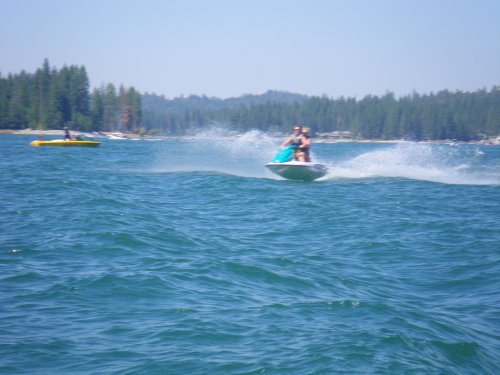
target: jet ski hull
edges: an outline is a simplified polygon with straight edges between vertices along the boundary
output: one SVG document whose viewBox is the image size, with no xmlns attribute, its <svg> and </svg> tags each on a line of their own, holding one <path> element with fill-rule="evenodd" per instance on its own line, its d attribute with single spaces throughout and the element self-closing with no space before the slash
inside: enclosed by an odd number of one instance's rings
<svg viewBox="0 0 500 375">
<path fill-rule="evenodd" d="M 278 163 L 272 162 L 265 165 L 269 170 L 278 175 L 286 179 L 302 181 L 313 181 L 324 176 L 328 173 L 328 168 L 323 164 L 318 163 L 302 162 L 293 161 L 291 162 Z"/>
</svg>

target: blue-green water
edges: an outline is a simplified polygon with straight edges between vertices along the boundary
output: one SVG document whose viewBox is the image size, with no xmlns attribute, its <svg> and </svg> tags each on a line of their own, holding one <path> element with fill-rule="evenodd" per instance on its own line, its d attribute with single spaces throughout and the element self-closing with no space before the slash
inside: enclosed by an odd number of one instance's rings
<svg viewBox="0 0 500 375">
<path fill-rule="evenodd" d="M 408 144 L 390 145 L 364 144 L 314 144 L 314 159 L 327 163 L 331 172 L 325 180 L 308 183 L 280 180 L 262 166 L 272 158 L 279 141 L 257 133 L 249 133 L 233 141 L 200 136 L 188 141 L 104 141 L 100 148 L 29 147 L 29 136 L 0 134 L 0 374 L 403 374 L 496 374 L 500 373 L 500 147 Z"/>
</svg>

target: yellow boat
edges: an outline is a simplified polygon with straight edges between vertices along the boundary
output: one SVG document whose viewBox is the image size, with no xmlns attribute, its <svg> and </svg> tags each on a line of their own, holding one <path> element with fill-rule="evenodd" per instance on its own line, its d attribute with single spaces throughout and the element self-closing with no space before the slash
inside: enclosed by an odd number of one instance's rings
<svg viewBox="0 0 500 375">
<path fill-rule="evenodd" d="M 75 147 L 94 147 L 98 146 L 102 143 L 100 142 L 89 140 L 67 140 L 58 139 L 54 140 L 46 140 L 48 141 L 40 140 L 31 141 L 31 145 L 35 147 L 44 146 L 52 146 Z"/>
</svg>

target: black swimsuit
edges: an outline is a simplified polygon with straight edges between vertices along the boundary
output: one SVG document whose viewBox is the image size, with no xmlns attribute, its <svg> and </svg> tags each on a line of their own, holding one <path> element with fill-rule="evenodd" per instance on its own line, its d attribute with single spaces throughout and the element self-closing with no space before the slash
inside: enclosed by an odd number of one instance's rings
<svg viewBox="0 0 500 375">
<path fill-rule="evenodd" d="M 305 160 L 308 161 L 310 160 L 310 147 L 308 146 L 300 149 L 306 155 Z M 309 139 L 310 137 L 306 135 L 302 135 L 303 138 Z"/>
</svg>

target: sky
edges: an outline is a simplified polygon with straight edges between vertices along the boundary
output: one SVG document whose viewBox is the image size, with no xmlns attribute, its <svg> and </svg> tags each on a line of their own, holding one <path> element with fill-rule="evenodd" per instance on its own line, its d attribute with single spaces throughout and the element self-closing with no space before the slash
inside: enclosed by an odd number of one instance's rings
<svg viewBox="0 0 500 375">
<path fill-rule="evenodd" d="M 474 91 L 500 85 L 500 0 L 0 0 L 0 75 L 25 71 L 33 74 L 47 58 L 51 66 L 59 69 L 65 65 L 85 66 L 93 89 L 111 83 L 170 98 L 193 95 L 226 98 L 277 90 L 309 95 L 325 95 L 332 98 L 343 96 L 361 98 L 367 95 L 383 95 L 389 91 L 400 97 L 415 92 L 422 94 L 444 90 Z"/>
</svg>

